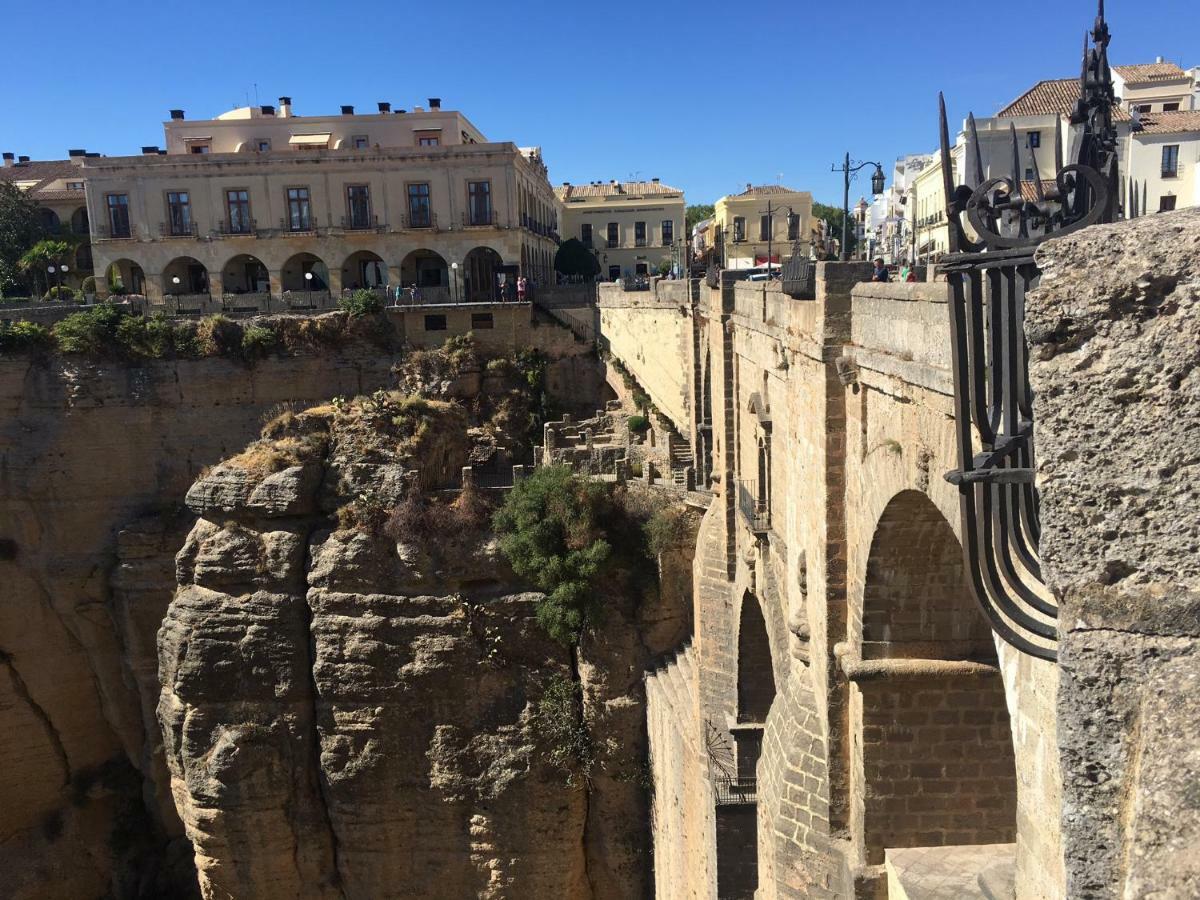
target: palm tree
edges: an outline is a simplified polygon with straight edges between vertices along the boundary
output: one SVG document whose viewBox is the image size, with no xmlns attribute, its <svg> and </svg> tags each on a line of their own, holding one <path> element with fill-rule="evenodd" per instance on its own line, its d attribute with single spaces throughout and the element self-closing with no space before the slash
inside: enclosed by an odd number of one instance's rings
<svg viewBox="0 0 1200 900">
<path fill-rule="evenodd" d="M 20 257 L 18 264 L 21 269 L 31 275 L 35 288 L 40 273 L 45 280 L 46 288 L 44 294 L 49 292 L 51 286 L 48 269 L 51 265 L 57 266 L 70 258 L 72 248 L 69 242 L 56 239 L 43 239 L 28 250 Z"/>
</svg>

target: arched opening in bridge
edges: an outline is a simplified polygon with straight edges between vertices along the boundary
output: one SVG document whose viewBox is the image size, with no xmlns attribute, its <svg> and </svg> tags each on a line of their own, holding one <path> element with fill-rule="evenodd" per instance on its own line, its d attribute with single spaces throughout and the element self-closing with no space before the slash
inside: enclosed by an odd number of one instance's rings
<svg viewBox="0 0 1200 900">
<path fill-rule="evenodd" d="M 270 292 L 270 277 L 266 266 L 256 257 L 246 254 L 239 254 L 228 261 L 222 269 L 222 290 L 228 294 L 265 293 Z"/>
<path fill-rule="evenodd" d="M 964 575 L 961 548 L 949 523 L 924 493 L 907 489 L 891 499 L 876 525 L 864 576 L 861 614 L 863 667 L 852 676 L 851 711 L 855 723 L 852 802 L 868 864 L 883 864 L 885 849 L 1009 843 L 1015 838 L 1016 790 L 1012 737 L 1003 684 L 990 629 L 970 597 Z"/>
<path fill-rule="evenodd" d="M 139 264 L 124 258 L 112 261 L 106 269 L 105 277 L 109 293 L 115 295 L 143 295 L 145 291 L 145 275 Z"/>
<path fill-rule="evenodd" d="M 476 247 L 467 254 L 464 260 L 464 296 L 470 302 L 483 302 L 498 299 L 500 288 L 497 276 L 499 268 L 504 264 L 500 254 L 490 247 Z"/>
<path fill-rule="evenodd" d="M 325 262 L 312 253 L 305 252 L 294 255 L 285 262 L 281 271 L 281 290 L 286 292 L 329 291 L 329 274 Z"/>
<path fill-rule="evenodd" d="M 343 287 L 351 290 L 361 288 L 380 288 L 386 286 L 388 273 L 386 265 L 381 257 L 370 251 L 362 250 L 351 254 L 346 260 L 342 268 L 342 275 Z"/>
<path fill-rule="evenodd" d="M 162 287 L 164 295 L 191 295 L 208 293 L 208 272 L 204 265 L 192 257 L 178 257 L 164 267 L 162 275 Z"/>
<path fill-rule="evenodd" d="M 401 280 L 404 287 L 433 288 L 445 288 L 449 287 L 448 265 L 445 259 L 436 252 L 426 249 L 417 249 L 407 254 L 401 263 Z"/>
</svg>

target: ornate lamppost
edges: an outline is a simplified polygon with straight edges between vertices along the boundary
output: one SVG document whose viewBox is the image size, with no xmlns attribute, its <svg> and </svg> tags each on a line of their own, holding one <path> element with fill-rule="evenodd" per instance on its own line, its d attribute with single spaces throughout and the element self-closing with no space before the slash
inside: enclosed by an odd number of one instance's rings
<svg viewBox="0 0 1200 900">
<path fill-rule="evenodd" d="M 850 185 L 856 173 L 869 166 L 875 166 L 875 172 L 871 175 L 872 194 L 877 195 L 882 194 L 884 190 L 886 179 L 880 163 L 867 161 L 852 165 L 850 154 L 847 152 L 842 166 L 832 166 L 831 171 L 835 172 L 842 171 L 844 178 L 844 193 L 841 250 L 840 257 L 842 261 L 849 261 L 848 238 L 849 200 Z"/>
</svg>

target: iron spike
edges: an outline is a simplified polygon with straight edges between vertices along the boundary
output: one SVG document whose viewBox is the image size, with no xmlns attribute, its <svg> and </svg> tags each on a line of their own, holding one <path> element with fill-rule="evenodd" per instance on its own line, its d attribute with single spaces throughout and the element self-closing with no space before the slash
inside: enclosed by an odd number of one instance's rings
<svg viewBox="0 0 1200 900">
<path fill-rule="evenodd" d="M 974 149 L 975 177 L 973 184 L 969 179 L 967 182 L 970 187 L 975 188 L 982 184 L 985 178 L 980 145 L 976 121 L 972 112 L 968 116 L 968 126 L 970 139 Z"/>
<path fill-rule="evenodd" d="M 950 151 L 948 122 L 943 92 L 939 93 L 940 158 L 948 224 L 949 252 L 953 253 L 958 252 L 960 248 L 958 219 L 956 219 L 957 207 Z"/>
<path fill-rule="evenodd" d="M 1021 194 L 1022 181 L 1019 157 L 1019 144 L 1015 127 L 1015 123 L 1010 121 L 1010 134 L 1012 149 L 1012 162 L 1014 199 L 1019 198 Z"/>
<path fill-rule="evenodd" d="M 1061 116 L 1056 115 L 1055 120 L 1055 177 L 1057 178 L 1059 172 L 1063 169 L 1064 163 L 1063 137 Z"/>
<path fill-rule="evenodd" d="M 1036 196 L 1039 202 L 1046 200 L 1036 156 L 1036 152 L 1031 143 L 1029 143 L 1028 147 L 1034 179 L 1034 183 Z"/>
</svg>

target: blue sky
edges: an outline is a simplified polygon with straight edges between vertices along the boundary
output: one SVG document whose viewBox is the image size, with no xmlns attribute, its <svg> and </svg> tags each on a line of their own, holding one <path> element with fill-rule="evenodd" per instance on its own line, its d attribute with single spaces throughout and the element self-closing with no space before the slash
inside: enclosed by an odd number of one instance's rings
<svg viewBox="0 0 1200 900">
<path fill-rule="evenodd" d="M 750 182 L 782 182 L 830 203 L 841 203 L 840 175 L 828 171 L 845 154 L 888 162 L 905 153 L 933 150 L 936 140 L 936 93 L 945 89 L 952 121 L 970 110 L 989 115 L 1040 78 L 1077 75 L 1082 37 L 1095 15 L 1095 0 L 1007 0 L 1003 3 L 931 0 L 919 5 L 876 2 L 634 3 L 491 2 L 448 0 L 434 3 L 207 0 L 197 3 L 59 0 L 49 18 L 40 3 L 5 0 L 8 35 L 0 100 L 0 149 L 39 158 L 63 158 L 71 146 L 119 156 L 162 141 L 161 123 L 170 107 L 185 108 L 189 118 L 208 118 L 237 105 L 291 95 L 298 114 L 336 113 L 341 103 L 372 111 L 381 99 L 406 108 L 438 95 L 446 107 L 462 110 L 490 139 L 542 145 L 553 182 L 657 177 L 686 191 L 689 202 L 709 202 Z M 1189 66 L 1200 64 L 1196 0 L 1108 0 L 1114 64 L 1152 61 L 1157 54 Z"/>
</svg>

